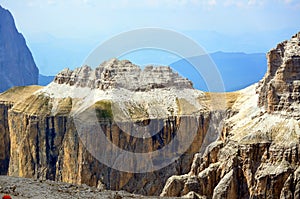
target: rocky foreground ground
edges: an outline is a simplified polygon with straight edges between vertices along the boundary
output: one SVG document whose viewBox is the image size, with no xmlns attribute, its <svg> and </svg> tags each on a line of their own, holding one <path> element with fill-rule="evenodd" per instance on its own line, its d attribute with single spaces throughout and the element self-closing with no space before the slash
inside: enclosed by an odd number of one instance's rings
<svg viewBox="0 0 300 199">
<path fill-rule="evenodd" d="M 143 196 L 132 194 L 122 191 L 111 191 L 103 190 L 100 188 L 90 187 L 86 185 L 78 185 L 52 181 L 46 180 L 44 181 L 25 178 L 21 178 L 5 176 L 0 176 L 0 199 L 3 195 L 8 194 L 14 199 L 24 199 L 28 198 L 37 199 L 69 199 L 73 198 L 106 199 L 126 199 L 135 198 L 150 198 L 154 199 L 163 197 L 155 197 Z"/>
</svg>

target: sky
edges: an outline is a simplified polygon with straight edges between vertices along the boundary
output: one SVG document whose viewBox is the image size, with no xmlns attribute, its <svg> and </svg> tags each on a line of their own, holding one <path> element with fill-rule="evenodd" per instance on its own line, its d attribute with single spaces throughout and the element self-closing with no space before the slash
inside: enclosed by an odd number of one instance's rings
<svg viewBox="0 0 300 199">
<path fill-rule="evenodd" d="M 16 1 L 6 0 L 0 0 L 0 5 L 8 10 L 13 14 L 18 30 L 23 34 L 39 68 L 42 74 L 53 75 L 63 68 L 79 66 L 91 51 L 104 41 L 122 32 L 145 27 L 153 27 L 169 29 L 186 35 L 200 44 L 203 48 L 209 52 L 223 51 L 252 53 L 257 52 L 265 53 L 277 43 L 289 38 L 300 30 L 300 0 L 294 0 L 113 0 L 109 1 L 97 0 L 49 0 L 45 1 L 35 0 L 20 0 Z"/>
</svg>

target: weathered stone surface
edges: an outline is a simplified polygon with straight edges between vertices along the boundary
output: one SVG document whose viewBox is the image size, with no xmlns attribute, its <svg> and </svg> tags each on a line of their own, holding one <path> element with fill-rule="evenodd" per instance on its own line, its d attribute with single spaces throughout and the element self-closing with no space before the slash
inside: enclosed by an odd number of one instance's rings
<svg viewBox="0 0 300 199">
<path fill-rule="evenodd" d="M 276 112 L 280 112 L 287 116 L 294 116 L 299 117 L 300 109 L 299 110 L 300 104 L 300 32 L 292 37 L 289 41 L 285 41 L 279 44 L 267 54 L 268 62 L 268 70 L 263 80 L 259 84 L 257 90 L 259 94 L 259 105 L 265 108 L 269 113 Z"/>
<path fill-rule="evenodd" d="M 147 66 L 143 71 L 139 66 L 132 64 L 129 60 L 124 60 L 120 61 L 116 59 L 111 59 L 111 60 L 104 62 L 100 65 L 94 70 L 87 66 L 82 67 L 78 68 L 73 71 L 66 69 L 59 73 L 55 78 L 54 82 L 61 84 L 66 84 L 72 86 L 83 87 L 96 88 L 101 90 L 105 90 L 115 88 L 123 88 L 134 91 L 148 91 L 152 89 L 159 88 L 166 88 L 170 87 L 183 88 L 192 88 L 192 82 L 185 78 L 180 77 L 178 73 L 174 73 L 170 67 L 161 66 L 159 67 Z"/>
<path fill-rule="evenodd" d="M 18 32 L 15 26 L 14 20 L 10 12 L 0 6 L 0 93 L 14 86 L 18 86 L 33 85 L 38 83 L 38 69 L 35 64 L 32 56 L 27 46 L 24 38 L 21 33 Z"/>
<path fill-rule="evenodd" d="M 30 94 L 21 99 L 16 98 L 23 88 L 11 89 L 0 96 L 0 100 L 4 104 L 11 103 L 11 107 L 6 107 L 7 125 L 9 129 L 5 130 L 11 144 L 10 150 L 8 175 L 26 177 L 38 179 L 47 179 L 72 183 L 82 184 L 114 190 L 124 190 L 145 195 L 159 195 L 166 181 L 171 175 L 188 173 L 194 154 L 199 151 L 206 134 L 211 116 L 208 110 L 208 103 L 211 99 L 201 104 L 197 102 L 199 97 L 205 97 L 204 93 L 191 88 L 189 82 L 176 75 L 166 67 L 159 68 L 145 68 L 155 73 L 146 77 L 153 77 L 153 82 L 161 82 L 165 87 L 148 87 L 152 89 L 139 90 L 135 96 L 136 89 L 132 89 L 130 84 L 125 85 L 122 92 L 128 92 L 128 96 L 117 95 L 108 88 L 104 91 L 98 88 L 91 87 L 84 79 L 85 75 L 78 75 L 77 71 L 75 76 L 80 77 L 74 84 L 70 85 L 70 81 L 60 77 L 48 86 L 38 90 L 32 89 Z M 93 144 L 95 150 L 100 147 L 97 137 L 92 137 L 96 128 L 92 125 L 86 125 L 87 140 L 79 135 L 74 120 L 76 113 L 83 114 L 86 122 L 92 121 L 89 114 L 85 115 L 82 113 L 94 108 L 100 126 L 109 141 L 123 150 L 138 153 L 152 152 L 163 148 L 173 140 L 175 144 L 173 149 L 174 153 L 187 145 L 187 151 L 175 161 L 174 154 L 166 154 L 162 159 L 167 160 L 172 160 L 170 165 L 160 169 L 143 173 L 135 173 L 116 171 L 98 160 L 87 147 L 86 141 Z M 134 137 L 131 131 L 135 125 L 147 126 L 151 122 L 151 132 L 144 132 L 145 138 Z M 190 138 L 194 130 L 196 136 L 192 138 L 191 143 L 184 139 L 179 142 L 175 136 L 179 127 L 190 132 Z M 80 95 L 80 88 L 96 94 L 88 106 L 79 106 L 85 103 L 86 95 Z M 114 157 L 115 150 L 104 149 L 101 154 L 107 158 L 116 158 L 115 163 L 122 155 Z M 173 85 L 168 81 L 175 81 L 177 78 L 186 81 L 188 86 L 184 88 L 179 85 Z M 137 164 L 146 166 L 160 163 L 152 162 L 132 162 L 131 165 Z M 156 115 L 151 113 L 153 107 L 162 113 Z M 122 118 L 119 114 L 128 114 L 129 117 Z M 114 60 L 113 64 L 119 64 L 124 62 Z M 118 110 L 112 110 L 114 105 L 119 106 Z M 122 65 L 120 71 L 116 75 L 123 72 Z M 120 163 L 127 164 L 126 159 Z M 81 69 L 88 70 L 86 66 Z M 155 71 L 160 74 L 158 78 Z M 121 110 L 120 105 L 125 105 Z M 68 91 L 74 89 L 73 93 Z"/>
<path fill-rule="evenodd" d="M 192 192 L 198 193 L 199 197 L 216 198 L 295 198 L 299 197 L 299 168 L 300 164 L 299 157 L 300 141 L 299 100 L 298 83 L 300 80 L 300 72 L 299 58 L 300 54 L 299 41 L 300 35 L 298 32 L 290 41 L 286 41 L 278 45 L 276 49 L 271 50 L 268 54 L 268 72 L 262 81 L 258 84 L 242 90 L 228 110 L 226 119 L 224 120 L 223 131 L 218 141 L 211 144 L 203 154 L 199 153 L 195 155 L 191 169 L 189 173 L 182 176 L 173 176 L 169 178 L 161 194 L 163 196 L 183 196 L 187 193 Z"/>
<path fill-rule="evenodd" d="M 8 111 L 11 107 L 11 105 L 7 104 L 1 104 L 0 107 L 0 175 L 6 175 L 8 171 L 9 162 L 10 156 L 10 139 L 8 121 Z"/>
<path fill-rule="evenodd" d="M 0 175 L 5 175 L 9 172 L 8 171 L 10 156 L 10 137 L 9 122 L 8 113 L 9 111 L 12 107 L 14 103 L 27 97 L 37 90 L 41 88 L 37 86 L 29 86 L 27 87 L 17 87 L 13 88 L 8 92 L 3 93 L 1 94 L 0 105 Z M 22 95 L 19 94 L 22 93 Z"/>
</svg>

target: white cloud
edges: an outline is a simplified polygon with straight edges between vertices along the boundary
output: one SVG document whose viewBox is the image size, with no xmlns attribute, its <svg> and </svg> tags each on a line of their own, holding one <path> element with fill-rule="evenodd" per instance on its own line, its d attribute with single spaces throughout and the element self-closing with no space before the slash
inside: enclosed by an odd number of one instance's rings
<svg viewBox="0 0 300 199">
<path fill-rule="evenodd" d="M 246 4 L 242 1 L 238 0 L 228 0 L 224 1 L 223 5 L 227 7 L 229 6 L 233 6 L 242 7 Z"/>
<path fill-rule="evenodd" d="M 141 7 L 156 8 L 166 7 L 170 8 L 170 7 L 179 9 L 183 7 L 192 6 L 202 7 L 209 6 L 216 6 L 217 4 L 217 0 L 129 0 L 121 0 L 117 2 L 119 3 L 113 3 L 113 0 L 112 3 L 116 9 L 118 7 L 122 8 L 129 7 L 127 8 L 137 7 Z"/>
<path fill-rule="evenodd" d="M 213 6 L 217 5 L 217 4 L 216 0 L 209 0 L 208 3 L 208 5 Z"/>
<path fill-rule="evenodd" d="M 257 3 L 256 0 L 248 0 L 248 5 L 255 5 Z"/>
<path fill-rule="evenodd" d="M 226 7 L 231 6 L 235 6 L 239 8 L 256 7 L 260 7 L 264 5 L 265 5 L 268 0 L 225 0 L 223 4 Z"/>
<path fill-rule="evenodd" d="M 299 10 L 300 8 L 300 1 L 298 0 L 277 0 L 277 2 L 284 4 L 284 5 L 289 7 L 295 10 Z"/>
</svg>

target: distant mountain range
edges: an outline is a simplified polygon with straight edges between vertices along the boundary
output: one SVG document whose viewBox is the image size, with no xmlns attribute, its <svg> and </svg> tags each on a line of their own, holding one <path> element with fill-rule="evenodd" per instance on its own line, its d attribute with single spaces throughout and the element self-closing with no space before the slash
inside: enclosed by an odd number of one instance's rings
<svg viewBox="0 0 300 199">
<path fill-rule="evenodd" d="M 267 68 L 267 64 L 266 57 L 264 53 L 254 53 L 252 54 L 240 53 L 217 52 L 209 55 L 217 67 L 224 83 L 225 91 L 232 91 L 239 90 L 259 81 L 263 77 L 265 73 Z M 169 65 L 183 76 L 189 78 L 193 83 L 195 88 L 205 91 L 212 91 L 219 92 L 223 89 L 217 89 L 209 90 L 204 80 L 205 78 L 201 77 L 201 76 L 195 67 L 190 64 L 186 59 L 182 59 Z M 39 85 L 45 86 L 51 82 L 54 78 L 54 76 L 46 76 L 39 74 Z M 198 64 L 196 65 L 203 65 L 203 57 L 193 57 L 188 60 L 192 60 Z"/>
<path fill-rule="evenodd" d="M 236 53 L 217 52 L 209 55 L 213 61 L 218 69 L 224 84 L 225 91 L 232 91 L 239 90 L 259 81 L 263 77 L 265 73 L 267 68 L 267 64 L 266 57 L 264 53 L 255 53 L 251 54 L 241 53 Z M 194 83 L 194 87 L 200 90 L 218 92 L 222 91 L 222 88 L 214 88 L 213 90 L 209 90 L 208 86 L 205 82 L 205 78 L 201 76 L 195 67 L 189 62 L 187 60 L 191 61 L 196 64 L 200 67 L 212 67 L 211 65 L 207 66 L 203 64 L 205 58 L 200 56 L 198 57 L 194 57 L 187 59 L 182 59 L 176 62 L 171 64 L 170 66 L 179 72 L 183 76 L 187 77 Z"/>
<path fill-rule="evenodd" d="M 259 81 L 264 75 L 266 71 L 267 65 L 266 57 L 264 53 L 256 53 L 252 54 L 240 53 L 235 53 L 218 52 L 210 54 L 212 60 L 215 64 L 220 74 L 224 84 L 225 91 L 232 91 L 239 90 Z M 205 78 L 201 76 L 194 66 L 185 59 L 183 59 L 171 64 L 171 67 L 178 71 L 182 75 L 190 79 L 194 83 L 194 87 L 200 90 L 206 91 L 210 91 L 219 92 L 223 90 L 220 88 L 214 88 L 213 90 L 209 90 L 208 86 L 205 82 Z M 187 59 L 201 67 L 212 67 L 211 65 L 207 66 L 203 65 L 204 57 L 194 57 Z"/>
<path fill-rule="evenodd" d="M 39 74 L 38 85 L 44 86 L 48 85 L 51 81 L 52 82 L 55 76 L 48 76 Z"/>
</svg>

